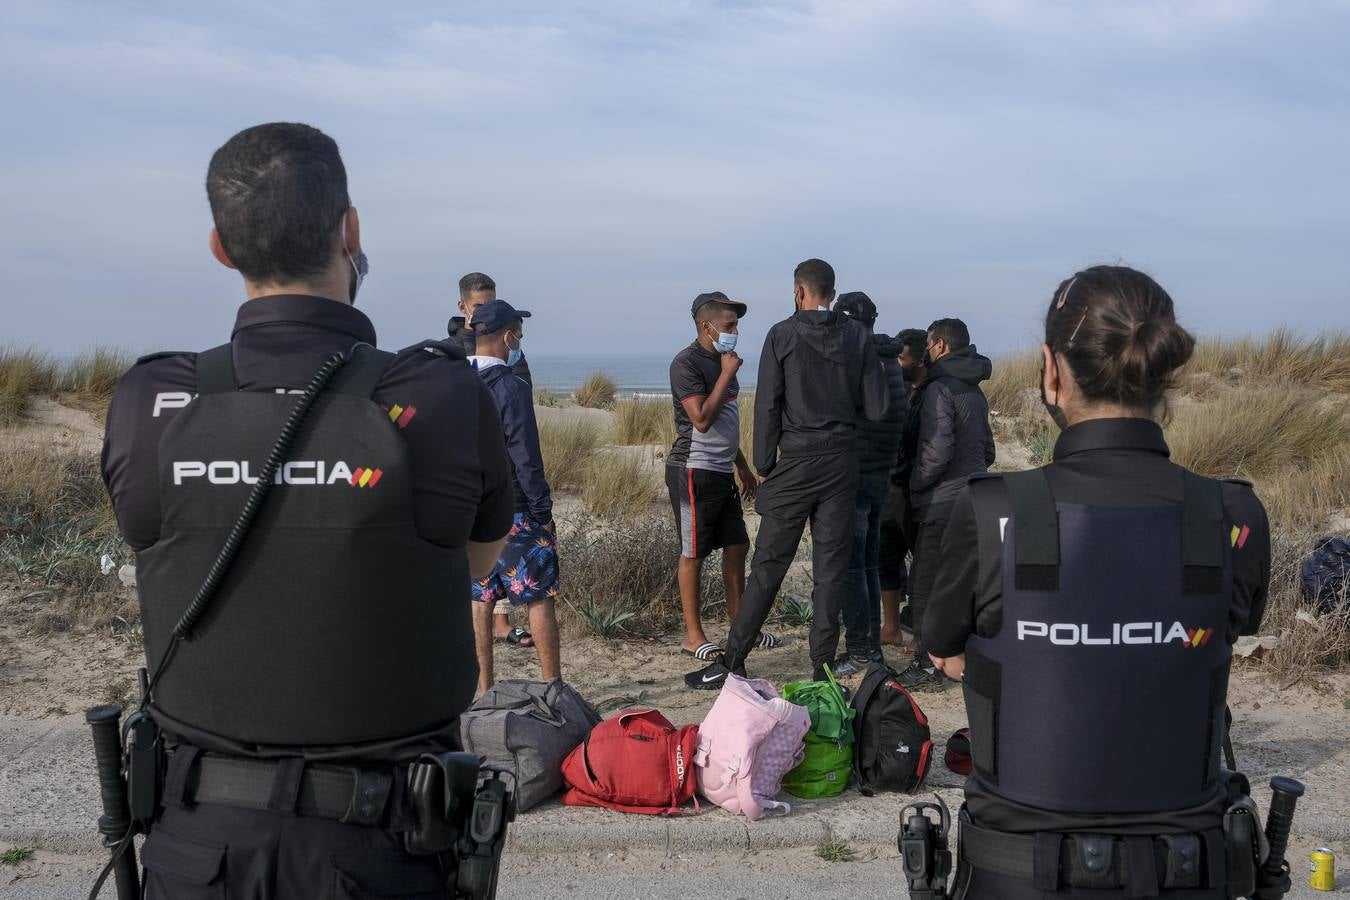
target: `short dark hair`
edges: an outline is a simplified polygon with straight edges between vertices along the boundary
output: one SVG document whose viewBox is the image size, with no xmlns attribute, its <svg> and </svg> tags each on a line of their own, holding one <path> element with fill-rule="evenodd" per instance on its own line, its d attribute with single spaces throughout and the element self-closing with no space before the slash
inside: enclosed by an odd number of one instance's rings
<svg viewBox="0 0 1350 900">
<path fill-rule="evenodd" d="M 695 322 L 700 323 L 710 321 L 729 311 L 734 313 L 735 311 L 730 305 L 720 302 L 714 301 L 703 304 L 699 309 L 695 316 Z"/>
<path fill-rule="evenodd" d="M 234 266 L 249 280 L 260 281 L 307 278 L 324 270 L 331 263 L 336 229 L 350 204 L 346 174 L 336 141 L 314 127 L 297 123 L 271 123 L 251 127 L 236 134 L 212 155 L 206 180 L 209 203 L 222 248 Z"/>
<path fill-rule="evenodd" d="M 470 294 L 481 291 L 496 291 L 495 281 L 489 276 L 480 272 L 472 272 L 463 276 L 459 281 L 458 286 L 461 299 L 466 299 Z"/>
<path fill-rule="evenodd" d="M 924 330 L 915 328 L 901 330 L 895 337 L 904 347 L 908 348 L 916 359 L 922 359 L 927 344 L 927 334 Z"/>
<path fill-rule="evenodd" d="M 1162 403 L 1178 369 L 1190 360 L 1196 339 L 1176 321 L 1173 299 L 1152 277 L 1125 266 L 1095 266 L 1079 272 L 1059 284 L 1047 312 L 1045 342 L 1068 361 L 1075 382 L 1089 400 L 1112 402 L 1128 408 L 1152 411 Z"/>
<path fill-rule="evenodd" d="M 820 259 L 813 258 L 801 262 L 794 271 L 794 283 L 803 285 L 813 296 L 824 297 L 833 294 L 835 289 L 835 273 L 830 264 Z"/>
<path fill-rule="evenodd" d="M 970 342 L 969 330 L 962 320 L 954 318 L 945 318 L 934 321 L 928 328 L 927 334 L 946 343 L 950 350 L 958 350 L 969 346 Z"/>
</svg>

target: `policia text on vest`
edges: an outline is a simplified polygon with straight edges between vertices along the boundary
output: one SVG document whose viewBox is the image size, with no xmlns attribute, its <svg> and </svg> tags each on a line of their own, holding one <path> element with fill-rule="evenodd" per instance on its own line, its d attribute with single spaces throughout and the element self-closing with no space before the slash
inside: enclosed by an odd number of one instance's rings
<svg viewBox="0 0 1350 900">
<path fill-rule="evenodd" d="M 384 771 L 311 764 L 272 764 L 262 773 L 256 763 L 203 754 L 181 746 L 166 760 L 163 736 L 147 710 L 154 704 L 173 716 L 227 734 L 248 734 L 261 743 L 294 743 L 303 733 L 335 744 L 407 728 L 409 723 L 377 714 L 375 702 L 360 712 L 359 724 L 340 723 L 330 732 L 305 716 L 303 706 L 329 708 L 362 696 L 358 686 L 324 674 L 294 692 L 291 705 L 271 720 L 254 708 L 214 703 L 202 714 L 203 695 L 191 693 L 186 685 L 215 694 L 228 686 L 202 684 L 211 667 L 223 664 L 231 646 L 254 628 L 236 591 L 219 600 L 236 600 L 210 608 L 274 486 L 334 484 L 318 474 L 346 470 L 341 497 L 351 497 L 351 486 L 387 478 L 384 468 L 353 471 L 343 462 L 330 465 L 288 459 L 298 441 L 340 449 L 353 425 L 392 431 L 386 415 L 368 398 L 393 357 L 363 344 L 328 360 L 299 397 L 237 390 L 230 344 L 198 355 L 199 397 L 166 432 L 160 448 L 165 477 L 167 531 L 173 537 L 175 517 L 206 513 L 195 529 L 203 536 L 195 545 L 191 535 L 139 558 L 144 590 L 154 593 L 183 569 L 208 573 L 187 609 L 146 609 L 148 659 L 157 660 L 152 678 L 143 678 L 142 708 L 128 720 L 126 750 L 119 744 L 117 707 L 90 710 L 105 813 L 99 823 L 113 857 L 90 895 L 95 897 L 111 869 L 121 900 L 140 898 L 133 835 L 152 832 L 161 807 L 190 801 L 292 811 L 361 826 L 393 825 L 402 816 L 403 845 L 409 854 L 433 858 L 448 897 L 495 897 L 497 869 L 513 807 L 508 786 L 496 772 L 481 773 L 477 756 L 457 752 L 423 753 L 416 761 Z M 223 516 L 225 503 L 174 492 L 201 476 L 210 485 L 247 485 L 248 494 L 232 524 Z M 215 449 L 238 447 L 240 464 L 184 462 L 176 457 L 196 439 Z M 380 453 L 368 439 L 355 451 L 386 462 L 391 487 L 400 481 L 399 453 Z M 261 458 L 259 436 L 280 423 L 279 436 L 252 478 L 247 458 Z M 463 552 L 445 554 L 445 577 L 468 584 Z M 270 527 L 284 527 L 296 503 L 293 495 L 272 505 Z M 193 678 L 176 685 L 169 667 L 178 655 Z M 258 427 L 236 427 L 228 440 L 211 425 L 223 422 L 250 422 Z M 211 632 L 195 633 L 210 611 L 216 614 Z M 151 865 L 157 842 L 146 849 L 146 868 Z M 407 494 L 393 489 L 394 502 Z M 195 787 L 187 787 L 195 765 Z M 335 522 L 331 507 L 324 521 Z"/>
</svg>

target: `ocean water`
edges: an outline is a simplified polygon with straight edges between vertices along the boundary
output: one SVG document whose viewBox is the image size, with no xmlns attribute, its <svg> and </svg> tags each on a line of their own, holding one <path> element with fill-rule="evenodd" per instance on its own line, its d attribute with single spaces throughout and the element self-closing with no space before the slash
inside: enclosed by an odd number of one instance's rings
<svg viewBox="0 0 1350 900">
<path fill-rule="evenodd" d="M 565 393 L 572 391 L 594 372 L 603 371 L 615 381 L 622 394 L 669 395 L 669 369 L 672 357 L 658 357 L 654 355 L 619 355 L 602 357 L 527 354 L 534 387 Z M 747 359 L 737 375 L 742 389 L 752 389 L 755 383 L 758 361 Z"/>
</svg>

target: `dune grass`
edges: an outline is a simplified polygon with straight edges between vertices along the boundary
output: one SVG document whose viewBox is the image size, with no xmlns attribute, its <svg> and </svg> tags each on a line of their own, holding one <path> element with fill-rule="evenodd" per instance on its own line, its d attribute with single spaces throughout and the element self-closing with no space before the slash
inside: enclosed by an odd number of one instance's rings
<svg viewBox="0 0 1350 900">
<path fill-rule="evenodd" d="M 582 488 L 585 480 L 588 463 L 600 442 L 600 430 L 592 423 L 581 420 L 566 420 L 562 421 L 543 421 L 539 423 L 540 441 L 546 478 L 554 491 Z"/>
<path fill-rule="evenodd" d="M 1165 430 L 1174 461 L 1204 475 L 1231 477 L 1258 477 L 1287 466 L 1307 467 L 1350 441 L 1350 420 L 1339 406 L 1324 402 L 1318 392 L 1291 384 L 1269 383 L 1227 392 L 1199 403 L 1176 408 Z"/>
<path fill-rule="evenodd" d="M 582 487 L 582 498 L 587 510 L 600 517 L 624 519 L 632 518 L 648 510 L 657 498 L 661 485 L 636 453 L 610 451 L 597 454 L 588 463 Z"/>
<path fill-rule="evenodd" d="M 574 399 L 577 405 L 588 408 L 607 409 L 613 407 L 617 391 L 617 385 L 611 377 L 603 372 L 598 371 L 591 374 L 574 393 Z"/>
<path fill-rule="evenodd" d="M 618 400 L 612 409 L 615 415 L 613 441 L 621 445 L 659 444 L 668 448 L 673 442 L 675 434 L 673 409 L 669 400 L 635 397 Z"/>
<path fill-rule="evenodd" d="M 63 392 L 73 393 L 102 401 L 108 400 L 122 375 L 133 365 L 135 358 L 129 354 L 109 347 L 97 347 L 92 351 L 78 356 L 62 370 L 58 383 L 58 389 Z"/>
<path fill-rule="evenodd" d="M 981 385 L 991 411 L 998 414 L 1013 415 L 1023 415 L 1031 406 L 1032 402 L 1038 403 L 1042 356 L 1039 350 L 1005 355 L 994 360 L 991 378 Z"/>
<path fill-rule="evenodd" d="M 20 419 L 27 408 L 32 395 L 52 392 L 56 388 L 59 378 L 58 367 L 45 355 L 28 348 L 6 347 L 0 349 L 0 425 L 14 424 Z"/>
<path fill-rule="evenodd" d="M 1252 381 L 1275 379 L 1336 392 L 1350 392 L 1350 330 L 1327 331 L 1312 337 L 1302 337 L 1287 328 L 1281 328 L 1263 337 L 1250 337 L 1200 340 L 1192 358 L 1182 372 L 1183 376 L 1204 373 L 1220 379 Z"/>
</svg>

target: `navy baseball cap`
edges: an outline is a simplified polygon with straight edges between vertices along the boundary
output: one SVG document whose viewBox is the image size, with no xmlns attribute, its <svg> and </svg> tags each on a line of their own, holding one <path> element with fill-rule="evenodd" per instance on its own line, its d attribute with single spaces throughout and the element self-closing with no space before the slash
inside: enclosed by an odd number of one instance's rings
<svg viewBox="0 0 1350 900">
<path fill-rule="evenodd" d="M 870 326 L 874 324 L 878 316 L 877 308 L 871 299 L 863 292 L 849 292 L 839 296 L 835 304 L 835 309 L 857 320 L 863 324 Z"/>
<path fill-rule="evenodd" d="M 530 312 L 516 309 L 505 300 L 498 298 L 480 305 L 473 312 L 470 324 L 473 326 L 474 333 L 484 335 L 492 334 L 512 325 L 515 321 L 530 317 Z"/>
<path fill-rule="evenodd" d="M 746 315 L 748 308 L 746 304 L 731 300 L 725 293 L 718 291 L 700 294 L 694 299 L 691 310 L 691 315 L 696 318 L 701 308 L 709 303 L 718 303 L 727 306 L 733 310 L 739 318 Z"/>
</svg>

